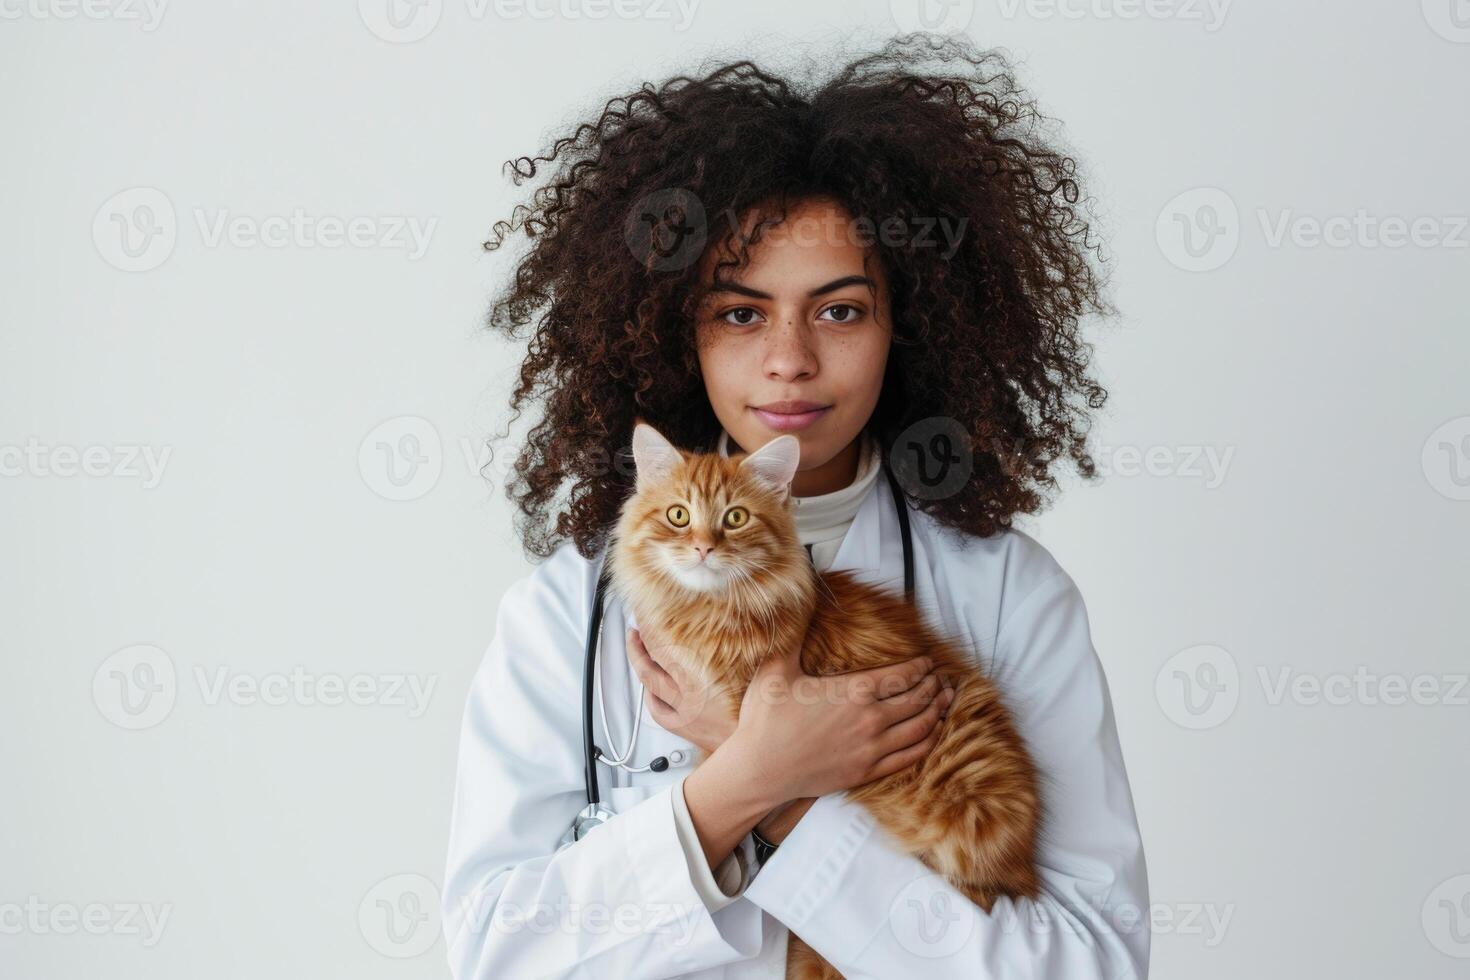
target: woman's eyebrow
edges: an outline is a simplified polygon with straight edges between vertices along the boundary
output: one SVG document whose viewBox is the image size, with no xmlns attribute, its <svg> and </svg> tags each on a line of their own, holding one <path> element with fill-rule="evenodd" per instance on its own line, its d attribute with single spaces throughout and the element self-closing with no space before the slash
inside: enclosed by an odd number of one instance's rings
<svg viewBox="0 0 1470 980">
<path fill-rule="evenodd" d="M 808 298 L 813 298 L 852 285 L 866 285 L 870 290 L 876 288 L 870 277 L 859 275 L 850 275 L 832 281 L 808 292 Z M 741 284 L 729 282 L 716 282 L 710 292 L 713 293 L 734 293 L 760 299 L 773 299 L 770 294 Z"/>
</svg>

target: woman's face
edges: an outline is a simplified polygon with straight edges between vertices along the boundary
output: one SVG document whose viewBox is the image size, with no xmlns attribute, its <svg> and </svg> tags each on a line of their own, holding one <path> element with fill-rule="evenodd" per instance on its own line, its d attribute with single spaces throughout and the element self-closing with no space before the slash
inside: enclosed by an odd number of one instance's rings
<svg viewBox="0 0 1470 980">
<path fill-rule="evenodd" d="M 878 403 L 891 339 L 887 285 L 878 261 L 872 260 L 852 230 L 851 217 L 835 202 L 816 199 L 790 207 L 784 223 L 765 226 L 744 270 L 724 267 L 720 284 L 711 283 L 719 250 L 710 248 L 702 259 L 702 276 L 712 289 L 698 313 L 697 335 L 701 368 L 710 405 L 732 440 L 731 451 L 752 451 L 788 431 L 801 441 L 800 467 L 791 487 L 794 496 L 809 496 L 841 489 L 855 478 L 860 447 L 858 436 Z M 751 212 L 743 230 L 748 234 L 758 214 Z"/>
</svg>

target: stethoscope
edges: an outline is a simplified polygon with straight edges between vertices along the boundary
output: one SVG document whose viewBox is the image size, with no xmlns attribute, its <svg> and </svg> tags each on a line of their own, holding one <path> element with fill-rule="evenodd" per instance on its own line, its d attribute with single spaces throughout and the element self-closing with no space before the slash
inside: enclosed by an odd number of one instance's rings
<svg viewBox="0 0 1470 980">
<path fill-rule="evenodd" d="M 592 829 L 612 818 L 616 814 L 600 802 L 596 766 L 597 762 L 629 772 L 664 772 L 672 765 L 681 765 L 688 761 L 689 752 L 677 750 L 658 757 L 643 766 L 629 766 L 628 760 L 636 743 L 644 707 L 642 685 L 639 692 L 637 713 L 626 749 L 616 758 L 607 756 L 595 743 L 592 732 L 594 691 L 602 709 L 604 737 L 612 745 L 597 669 L 602 617 L 607 581 L 606 556 L 605 550 L 588 626 L 584 663 L 583 710 L 584 770 L 587 805 L 579 812 L 562 843 L 569 843 L 579 839 Z M 902 544 L 905 594 L 912 600 L 914 589 L 913 557 L 909 516 L 903 491 L 885 460 L 882 467 L 891 489 L 899 521 Z"/>
</svg>

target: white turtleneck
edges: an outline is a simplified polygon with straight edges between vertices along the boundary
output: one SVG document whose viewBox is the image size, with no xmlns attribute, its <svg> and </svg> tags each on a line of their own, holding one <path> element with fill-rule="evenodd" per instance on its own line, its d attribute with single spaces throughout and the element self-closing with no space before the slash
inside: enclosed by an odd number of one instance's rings
<svg viewBox="0 0 1470 980">
<path fill-rule="evenodd" d="M 796 506 L 794 515 L 800 542 L 806 547 L 816 568 L 823 572 L 831 565 L 864 497 L 881 471 L 881 449 L 864 430 L 857 476 L 850 485 L 829 493 L 793 498 Z M 734 901 L 748 885 L 756 869 L 752 839 L 749 834 L 716 868 L 710 868 L 688 810 L 681 781 L 672 795 L 676 830 L 696 890 L 712 913 Z M 729 433 L 722 429 L 717 449 L 722 457 L 729 457 Z"/>
<path fill-rule="evenodd" d="M 862 502 L 881 470 L 881 452 L 876 442 L 864 431 L 861 437 L 860 457 L 856 477 L 848 486 L 827 493 L 795 498 L 795 520 L 800 543 L 806 547 L 818 571 L 825 571 L 834 561 L 842 540 Z M 720 456 L 729 458 L 729 432 L 722 428 L 717 445 Z"/>
</svg>

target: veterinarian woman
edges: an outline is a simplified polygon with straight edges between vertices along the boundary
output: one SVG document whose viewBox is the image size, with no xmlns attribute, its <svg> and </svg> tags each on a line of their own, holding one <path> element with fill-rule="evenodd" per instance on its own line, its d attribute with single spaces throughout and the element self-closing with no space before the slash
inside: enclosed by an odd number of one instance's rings
<svg viewBox="0 0 1470 980">
<path fill-rule="evenodd" d="M 1009 520 L 1038 510 L 1064 456 L 1090 475 L 1085 425 L 1107 395 L 1088 375 L 1080 318 L 1103 310 L 1071 161 L 1033 138 L 1033 109 L 996 55 L 922 37 L 901 39 L 822 83 L 787 83 L 744 62 L 637 92 L 540 159 L 562 165 L 521 219 L 533 242 L 490 320 L 510 336 L 535 323 L 512 405 L 543 405 L 511 484 L 529 553 L 545 560 L 504 594 L 465 708 L 442 909 L 449 961 L 458 980 L 583 977 L 780 978 L 793 931 L 847 978 L 1111 980 L 1146 976 L 1149 950 L 1146 864 L 1106 683 L 1077 586 L 1046 549 Z M 601 619 L 594 685 L 584 685 L 603 545 L 633 480 L 625 451 L 639 417 L 688 450 L 742 453 L 790 431 L 802 444 L 793 490 L 799 534 L 817 569 L 850 569 L 873 584 L 912 591 L 931 624 L 964 642 L 1001 689 L 1043 778 L 1042 895 L 979 908 L 902 850 L 843 791 L 921 759 L 943 706 L 921 659 L 863 674 L 896 682 L 880 698 L 851 674 L 840 698 L 748 698 L 734 718 L 609 599 Z M 756 676 L 797 679 L 796 651 L 787 651 Z"/>
</svg>

